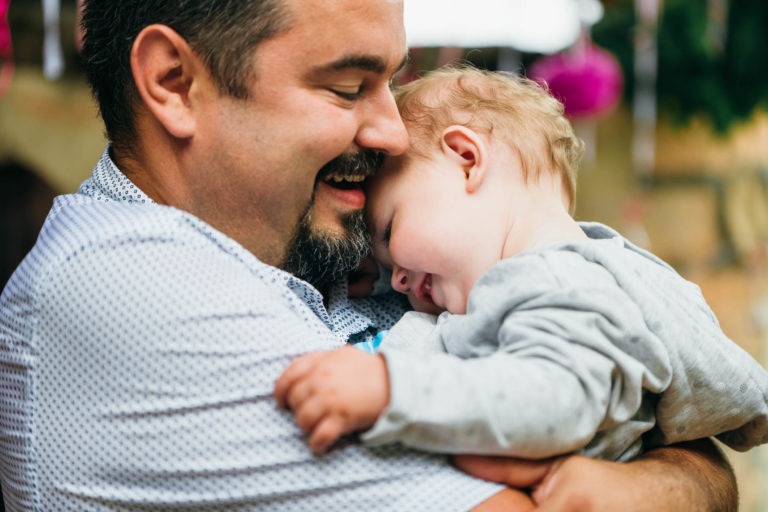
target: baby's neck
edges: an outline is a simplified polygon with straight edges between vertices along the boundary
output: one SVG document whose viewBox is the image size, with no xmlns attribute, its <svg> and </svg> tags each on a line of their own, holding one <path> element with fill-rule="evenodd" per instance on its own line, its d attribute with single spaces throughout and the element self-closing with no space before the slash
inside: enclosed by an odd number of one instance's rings
<svg viewBox="0 0 768 512">
<path fill-rule="evenodd" d="M 560 243 L 585 239 L 586 235 L 575 220 L 565 210 L 559 202 L 553 202 L 548 204 L 539 204 L 525 215 L 518 216 L 511 224 L 504 244 L 502 258 L 509 258 L 521 252 Z"/>
</svg>

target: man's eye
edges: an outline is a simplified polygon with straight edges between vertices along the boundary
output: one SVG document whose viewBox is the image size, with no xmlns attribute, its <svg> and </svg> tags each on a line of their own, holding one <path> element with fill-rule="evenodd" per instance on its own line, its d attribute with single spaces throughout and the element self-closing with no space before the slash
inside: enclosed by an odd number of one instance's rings
<svg viewBox="0 0 768 512">
<path fill-rule="evenodd" d="M 360 98 L 362 90 L 358 88 L 354 90 L 349 90 L 331 89 L 332 92 L 341 98 L 348 101 L 354 101 Z"/>
</svg>

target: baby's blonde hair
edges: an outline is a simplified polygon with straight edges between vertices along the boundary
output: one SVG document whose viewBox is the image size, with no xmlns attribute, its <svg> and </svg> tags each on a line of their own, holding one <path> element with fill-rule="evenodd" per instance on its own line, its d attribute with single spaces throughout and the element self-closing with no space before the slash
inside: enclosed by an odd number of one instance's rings
<svg viewBox="0 0 768 512">
<path fill-rule="evenodd" d="M 570 123 L 563 113 L 563 105 L 549 94 L 547 90 L 532 80 L 510 73 L 485 71 L 466 65 L 456 67 L 447 67 L 432 71 L 417 80 L 398 87 L 395 94 L 400 112 L 408 129 L 411 145 L 408 156 L 428 158 L 439 146 L 443 130 L 452 125 L 462 125 L 478 132 L 494 136 L 506 143 L 519 155 L 525 180 L 536 179 L 543 172 L 556 172 L 560 174 L 571 212 L 575 205 L 576 175 L 584 150 L 584 143 L 576 136 Z"/>
</svg>

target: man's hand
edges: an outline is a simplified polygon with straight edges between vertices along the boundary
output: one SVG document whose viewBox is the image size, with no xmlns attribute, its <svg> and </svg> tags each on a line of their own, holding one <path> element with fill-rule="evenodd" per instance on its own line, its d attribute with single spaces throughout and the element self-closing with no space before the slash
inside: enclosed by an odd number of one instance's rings
<svg viewBox="0 0 768 512">
<path fill-rule="evenodd" d="M 481 478 L 506 484 L 514 488 L 531 489 L 536 512 L 611 512 L 620 511 L 643 512 L 671 511 L 710 512 L 736 512 L 739 504 L 736 483 L 728 462 L 710 440 L 701 440 L 652 450 L 627 463 L 610 462 L 578 456 L 563 457 L 541 461 L 529 461 L 498 457 L 464 455 L 455 457 L 454 461 L 459 468 Z"/>
<path fill-rule="evenodd" d="M 480 478 L 506 484 L 511 487 L 530 490 L 536 511 L 547 511 L 592 512 L 637 511 L 648 510 L 642 507 L 643 495 L 635 495 L 639 490 L 634 483 L 625 481 L 630 475 L 625 472 L 626 467 L 621 464 L 590 459 L 579 456 L 563 457 L 539 461 L 519 460 L 509 458 L 466 455 L 455 456 L 455 464 L 461 469 Z"/>
<path fill-rule="evenodd" d="M 291 363 L 276 382 L 274 395 L 280 407 L 292 409 L 298 425 L 309 437 L 309 447 L 316 454 L 324 453 L 341 435 L 371 427 L 389 403 L 389 385 L 386 364 L 383 357 L 366 353 L 351 346 L 347 346 L 333 351 L 313 353 L 301 357 Z"/>
</svg>

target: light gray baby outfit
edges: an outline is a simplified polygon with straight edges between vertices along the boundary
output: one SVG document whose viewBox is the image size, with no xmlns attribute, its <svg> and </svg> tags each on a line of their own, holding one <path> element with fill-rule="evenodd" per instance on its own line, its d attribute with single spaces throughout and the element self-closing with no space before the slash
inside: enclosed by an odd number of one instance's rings
<svg viewBox="0 0 768 512">
<path fill-rule="evenodd" d="M 389 332 L 381 346 L 389 370 L 391 399 L 389 407 L 363 438 L 369 445 L 397 441 L 411 446 L 438 452 L 501 454 L 535 459 L 571 452 L 612 460 L 626 460 L 651 447 L 712 436 L 740 451 L 768 441 L 768 371 L 725 335 L 698 288 L 652 254 L 631 244 L 608 226 L 594 223 L 580 224 L 590 239 L 529 251 L 498 263 L 478 281 L 469 294 L 467 314 L 433 316 L 411 312 Z"/>
</svg>

